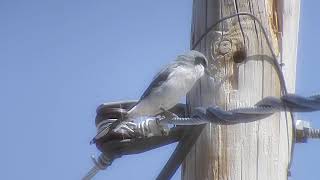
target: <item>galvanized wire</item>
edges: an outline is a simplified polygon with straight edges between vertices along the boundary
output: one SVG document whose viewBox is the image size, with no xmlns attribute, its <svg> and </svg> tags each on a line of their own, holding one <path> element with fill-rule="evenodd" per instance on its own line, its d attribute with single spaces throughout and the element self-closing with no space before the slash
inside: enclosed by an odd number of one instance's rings
<svg viewBox="0 0 320 180">
<path fill-rule="evenodd" d="M 105 154 L 101 153 L 99 157 L 96 160 L 94 156 L 91 156 L 92 162 L 93 160 L 94 165 L 89 171 L 82 179 L 83 180 L 91 180 L 100 170 L 104 170 L 109 166 L 110 166 L 113 160 L 113 159 L 108 158 Z"/>
<path fill-rule="evenodd" d="M 286 111 L 288 107 L 292 112 L 305 112 L 320 111 L 320 95 L 305 97 L 293 94 L 290 94 L 279 97 L 268 97 L 264 98 L 252 107 L 239 108 L 226 111 L 218 107 L 210 107 L 206 109 L 200 107 L 195 109 L 194 116 L 193 118 L 181 118 L 177 117 L 170 119 L 165 119 L 160 121 L 160 124 L 165 125 L 165 124 L 184 125 L 196 125 L 208 123 L 225 124 L 247 123 L 263 119 L 277 112 Z M 317 132 L 310 132 L 310 136 L 316 136 Z"/>
</svg>

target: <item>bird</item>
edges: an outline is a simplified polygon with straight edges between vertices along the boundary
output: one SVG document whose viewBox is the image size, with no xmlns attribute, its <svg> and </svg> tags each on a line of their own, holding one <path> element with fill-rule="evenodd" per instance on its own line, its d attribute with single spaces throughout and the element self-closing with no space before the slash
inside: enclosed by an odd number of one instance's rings
<svg viewBox="0 0 320 180">
<path fill-rule="evenodd" d="M 125 115 L 125 117 L 114 122 L 113 122 L 107 127 L 99 131 L 96 136 L 92 140 L 90 144 L 97 142 L 96 140 L 106 135 L 109 131 L 117 128 L 122 122 L 139 117 L 146 116 L 154 116 L 164 111 L 168 110 L 174 106 L 179 103 L 180 99 L 186 95 L 190 91 L 194 85 L 204 74 L 208 74 L 208 61 L 205 55 L 200 52 L 192 50 L 177 56 L 177 58 L 171 63 L 166 66 L 160 71 L 156 74 L 152 81 L 142 95 L 140 99 Z"/>
</svg>

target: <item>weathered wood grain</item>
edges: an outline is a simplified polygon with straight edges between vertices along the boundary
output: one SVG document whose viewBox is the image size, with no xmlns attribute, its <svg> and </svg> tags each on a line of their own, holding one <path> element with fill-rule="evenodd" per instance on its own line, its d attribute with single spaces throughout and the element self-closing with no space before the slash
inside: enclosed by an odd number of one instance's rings
<svg viewBox="0 0 320 180">
<path fill-rule="evenodd" d="M 275 114 L 273 116 L 257 122 L 227 126 L 223 125 L 219 126 L 213 124 L 207 125 L 183 164 L 182 179 L 191 180 L 211 179 L 216 180 L 227 179 L 234 180 L 238 179 L 251 180 L 287 179 L 287 170 L 291 154 L 292 127 L 291 120 L 285 121 L 285 114 Z M 232 53 L 222 54 L 218 49 L 219 39 L 231 43 L 233 47 L 237 42 L 244 42 L 237 17 L 218 26 L 215 30 L 224 32 L 212 32 L 195 48 L 206 54 L 210 61 L 212 74 L 215 78 L 215 82 L 204 76 L 187 96 L 187 103 L 191 112 L 193 107 L 217 105 L 225 109 L 230 109 L 245 106 L 251 106 L 265 96 L 280 96 L 280 87 L 277 74 L 270 63 L 261 59 L 254 59 L 241 64 L 235 64 L 232 60 Z M 237 13 L 236 4 L 239 12 L 250 12 L 256 16 L 263 22 L 276 53 L 285 65 L 283 68 L 289 92 L 294 92 L 297 51 L 299 15 L 300 0 L 283 0 L 279 1 L 271 0 L 194 0 L 191 36 L 191 48 L 208 27 L 222 17 Z M 241 16 L 241 26 L 244 31 L 246 52 L 248 56 L 262 54 L 271 56 L 270 51 L 267 46 L 259 25 L 250 18 Z"/>
</svg>

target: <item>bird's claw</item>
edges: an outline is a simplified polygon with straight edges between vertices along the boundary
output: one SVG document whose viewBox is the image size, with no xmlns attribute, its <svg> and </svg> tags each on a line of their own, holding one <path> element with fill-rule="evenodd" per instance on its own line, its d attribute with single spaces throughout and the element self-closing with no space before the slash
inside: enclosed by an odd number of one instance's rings
<svg viewBox="0 0 320 180">
<path fill-rule="evenodd" d="M 161 135 L 168 136 L 170 131 L 170 128 L 166 125 L 162 125 L 160 124 L 161 118 L 157 117 L 155 120 L 156 125 L 158 126 L 161 133 Z"/>
</svg>

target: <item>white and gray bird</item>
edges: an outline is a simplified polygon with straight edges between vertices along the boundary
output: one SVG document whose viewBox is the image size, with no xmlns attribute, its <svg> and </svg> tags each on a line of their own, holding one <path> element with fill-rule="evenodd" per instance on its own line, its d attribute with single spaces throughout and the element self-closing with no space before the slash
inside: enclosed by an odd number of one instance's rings
<svg viewBox="0 0 320 180">
<path fill-rule="evenodd" d="M 98 139 L 107 134 L 110 130 L 114 129 L 124 121 L 132 119 L 143 116 L 152 116 L 156 115 L 160 113 L 164 110 L 167 110 L 179 103 L 180 99 L 186 95 L 191 89 L 197 81 L 199 79 L 207 72 L 208 61 L 206 57 L 201 53 L 197 51 L 192 50 L 182 55 L 177 56 L 176 60 L 169 64 L 156 75 L 149 86 L 145 91 L 136 105 L 130 109 L 123 120 L 119 120 L 114 122 L 106 129 L 100 131 L 91 142 L 94 143 Z"/>
</svg>

